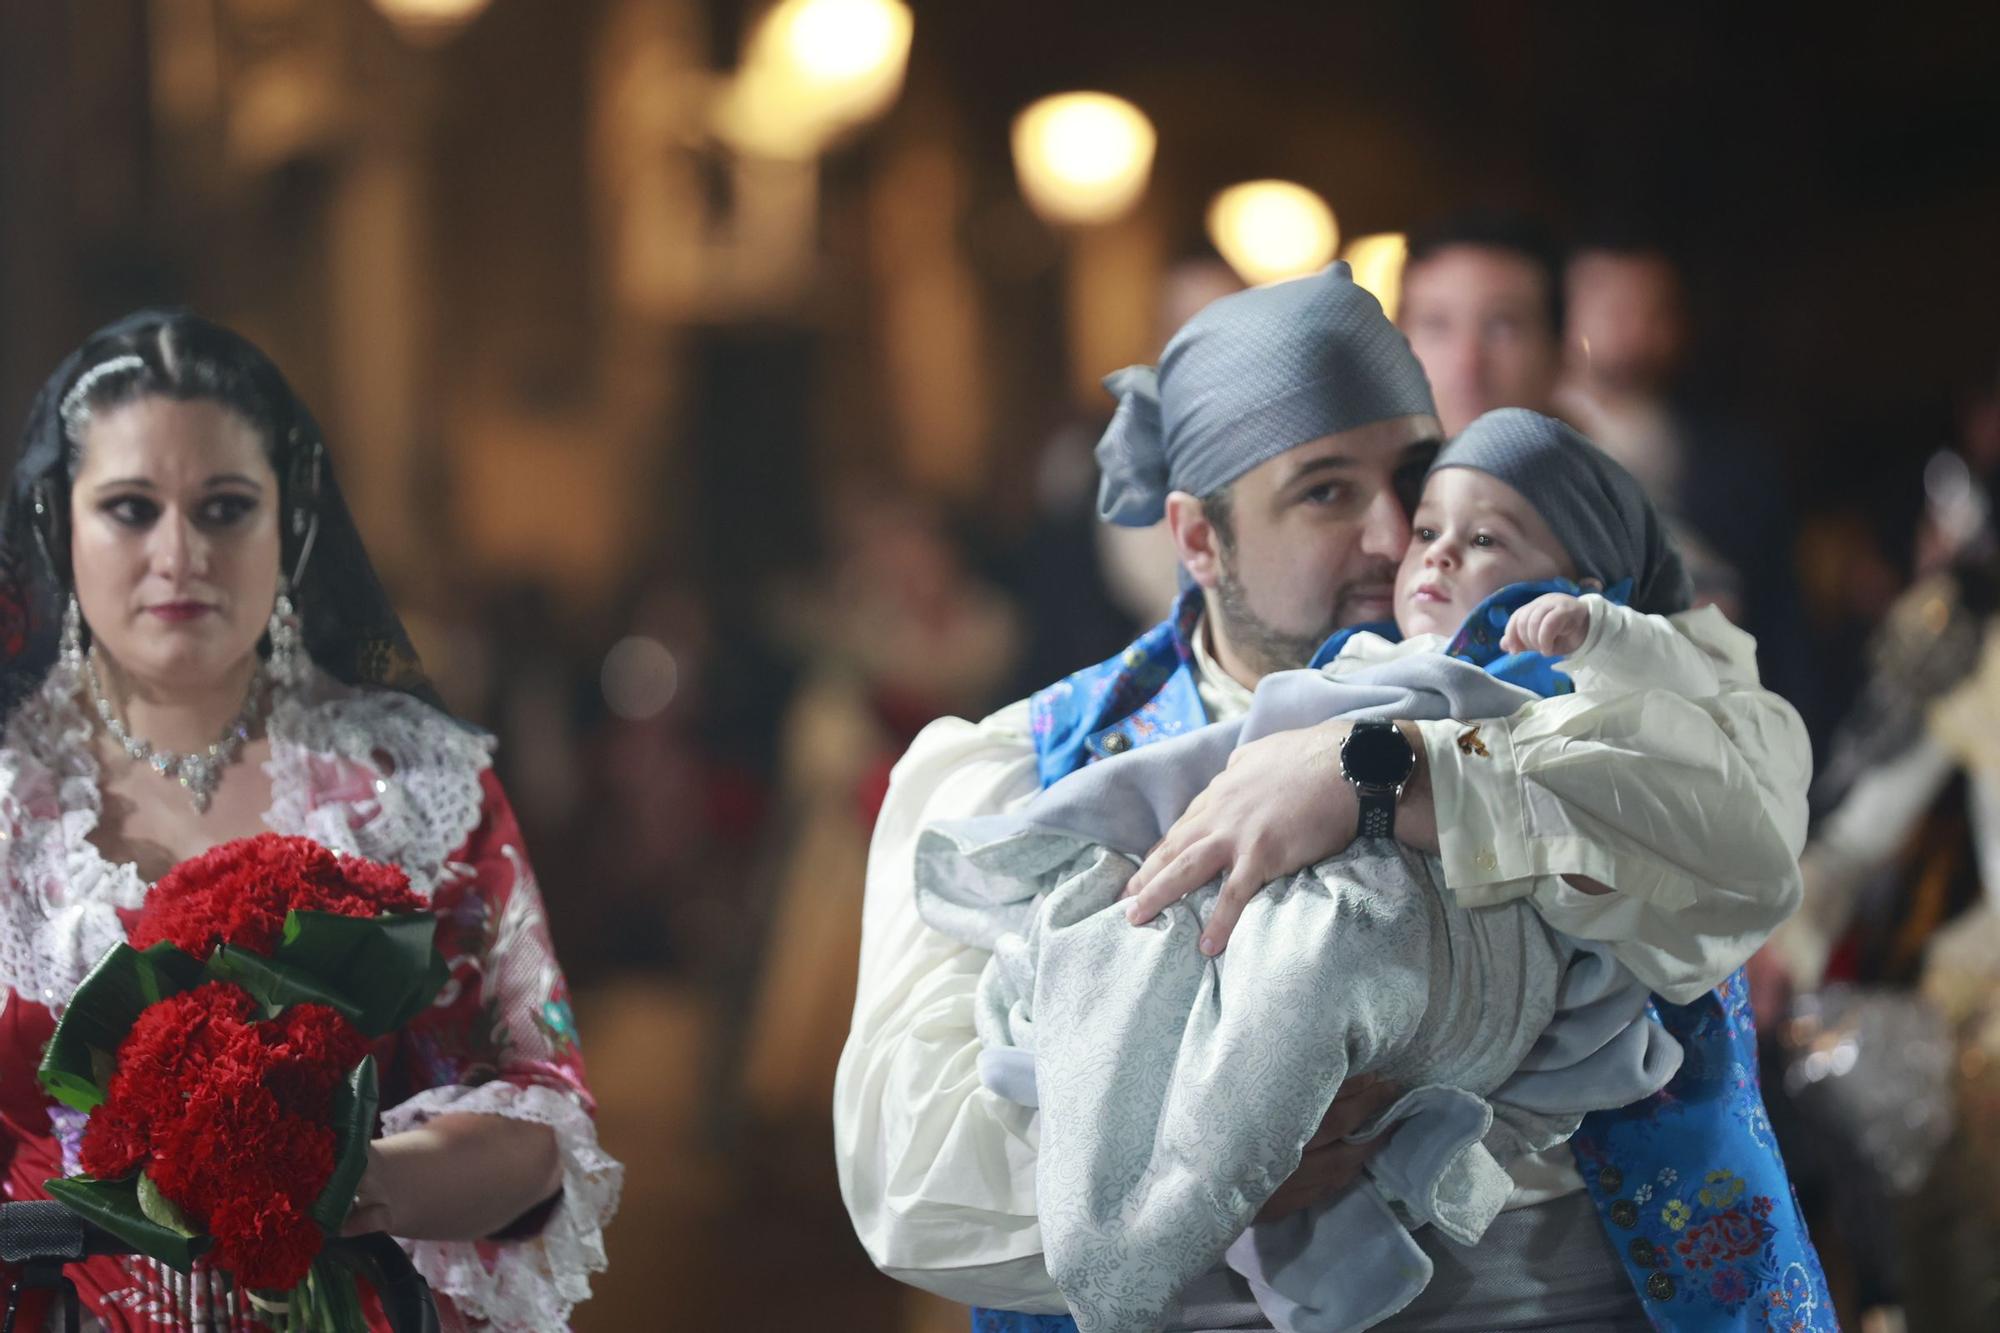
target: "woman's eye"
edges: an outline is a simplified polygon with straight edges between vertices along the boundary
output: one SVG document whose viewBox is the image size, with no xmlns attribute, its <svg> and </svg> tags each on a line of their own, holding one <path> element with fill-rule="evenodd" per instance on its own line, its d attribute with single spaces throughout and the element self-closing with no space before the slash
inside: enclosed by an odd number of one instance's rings
<svg viewBox="0 0 2000 1333">
<path fill-rule="evenodd" d="M 253 498 L 239 495 L 216 496 L 205 502 L 200 512 L 203 523 L 213 526 L 229 526 L 239 521 L 255 509 L 257 501 Z"/>
<path fill-rule="evenodd" d="M 147 498 L 136 496 L 114 498 L 103 505 L 101 510 L 115 521 L 130 527 L 144 527 L 158 517 L 159 510 L 157 504 Z"/>
</svg>

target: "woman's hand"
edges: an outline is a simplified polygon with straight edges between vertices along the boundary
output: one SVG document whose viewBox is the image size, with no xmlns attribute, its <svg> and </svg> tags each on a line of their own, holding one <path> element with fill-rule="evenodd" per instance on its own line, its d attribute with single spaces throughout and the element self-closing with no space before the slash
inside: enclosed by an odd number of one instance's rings
<svg viewBox="0 0 2000 1333">
<path fill-rule="evenodd" d="M 561 1185 L 561 1163 L 553 1131 L 547 1125 L 486 1114 L 445 1114 L 417 1128 L 381 1138 L 368 1145 L 368 1160 L 353 1206 L 340 1231 L 345 1236 L 381 1231 L 409 1239 L 474 1240 L 494 1235 L 556 1193 Z"/>
</svg>

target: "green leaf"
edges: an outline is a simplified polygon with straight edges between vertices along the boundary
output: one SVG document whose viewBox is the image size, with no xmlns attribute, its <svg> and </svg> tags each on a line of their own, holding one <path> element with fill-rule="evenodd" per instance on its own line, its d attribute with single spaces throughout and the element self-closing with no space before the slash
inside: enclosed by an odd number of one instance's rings
<svg viewBox="0 0 2000 1333">
<path fill-rule="evenodd" d="M 282 941 L 274 952 L 274 961 L 318 979 L 321 984 L 351 999 L 356 1026 L 371 1039 L 400 1029 L 432 1002 L 449 973 L 434 943 L 437 919 L 427 911 L 362 919 L 320 912 L 294 911 L 287 915 Z"/>
<path fill-rule="evenodd" d="M 78 1111 L 90 1112 L 102 1103 L 115 1063 L 115 1053 L 141 1012 L 157 1001 L 202 984 L 202 964 L 164 941 L 142 952 L 122 943 L 112 947 L 85 978 L 64 1009 L 46 1049 L 39 1074 L 43 1087 L 56 1099 Z"/>
<path fill-rule="evenodd" d="M 373 1138 L 379 1094 L 375 1060 L 371 1054 L 356 1065 L 342 1085 L 335 1090 L 330 1120 L 336 1136 L 336 1167 L 310 1213 L 328 1235 L 336 1237 L 353 1204 L 354 1198 L 367 1164 L 367 1149 Z"/>
<path fill-rule="evenodd" d="M 187 1238 L 192 1238 L 200 1234 L 190 1223 L 178 1205 L 162 1193 L 150 1177 L 142 1170 L 137 1177 L 135 1193 L 138 1206 L 145 1219 Z"/>
<path fill-rule="evenodd" d="M 228 981 L 240 986 L 265 1006 L 264 1018 L 274 1017 L 293 1004 L 312 1003 L 330 1006 L 358 1025 L 362 1010 L 347 995 L 304 970 L 243 950 L 225 945 L 216 947 L 205 966 L 211 979 Z"/>
<path fill-rule="evenodd" d="M 47 1193 L 87 1220 L 130 1245 L 135 1250 L 186 1273 L 210 1244 L 209 1237 L 185 1235 L 146 1216 L 138 1198 L 137 1176 L 114 1181 L 101 1181 L 85 1176 L 52 1179 L 45 1182 Z"/>
</svg>

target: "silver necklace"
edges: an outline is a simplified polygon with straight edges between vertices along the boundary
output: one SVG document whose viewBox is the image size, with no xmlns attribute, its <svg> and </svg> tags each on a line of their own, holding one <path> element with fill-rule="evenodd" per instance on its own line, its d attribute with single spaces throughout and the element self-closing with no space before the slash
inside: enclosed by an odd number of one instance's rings
<svg viewBox="0 0 2000 1333">
<path fill-rule="evenodd" d="M 201 752 L 182 753 L 164 749 L 132 734 L 120 719 L 103 688 L 92 655 L 85 654 L 86 679 L 99 717 L 108 733 L 133 760 L 148 764 L 158 775 L 177 781 L 190 794 L 196 813 L 206 813 L 225 770 L 239 756 L 254 727 L 264 695 L 262 667 L 253 675 L 244 705 L 221 738 Z"/>
</svg>

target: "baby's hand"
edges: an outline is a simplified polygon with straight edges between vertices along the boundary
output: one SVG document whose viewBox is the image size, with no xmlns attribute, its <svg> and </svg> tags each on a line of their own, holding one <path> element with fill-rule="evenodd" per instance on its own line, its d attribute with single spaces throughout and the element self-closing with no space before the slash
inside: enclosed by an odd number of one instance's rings
<svg viewBox="0 0 2000 1333">
<path fill-rule="evenodd" d="M 1567 656 L 1582 646 L 1589 632 L 1589 612 L 1579 598 L 1564 593 L 1547 593 L 1512 613 L 1499 644 L 1504 652 L 1533 652 L 1554 657 Z"/>
</svg>

